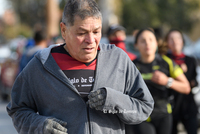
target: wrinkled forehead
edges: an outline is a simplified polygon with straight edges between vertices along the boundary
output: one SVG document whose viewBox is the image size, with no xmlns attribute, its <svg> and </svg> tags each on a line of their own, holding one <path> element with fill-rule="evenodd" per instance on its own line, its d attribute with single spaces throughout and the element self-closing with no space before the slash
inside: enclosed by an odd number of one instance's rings
<svg viewBox="0 0 200 134">
<path fill-rule="evenodd" d="M 74 26 L 77 27 L 96 27 L 94 28 L 100 27 L 101 29 L 102 25 L 102 22 L 101 18 L 89 17 L 87 17 L 83 19 L 81 17 L 77 16 L 75 16 L 74 21 Z"/>
<path fill-rule="evenodd" d="M 95 16 L 87 16 L 83 17 L 79 15 L 75 15 L 74 18 L 75 21 L 78 20 L 80 21 L 81 19 L 83 21 L 87 19 L 99 20 L 102 21 L 102 19 L 99 15 L 99 17 Z"/>
</svg>

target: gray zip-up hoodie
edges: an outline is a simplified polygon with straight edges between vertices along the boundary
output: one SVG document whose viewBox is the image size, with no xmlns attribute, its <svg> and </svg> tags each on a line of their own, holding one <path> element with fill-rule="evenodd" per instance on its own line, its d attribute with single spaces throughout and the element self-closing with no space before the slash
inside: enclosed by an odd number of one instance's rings
<svg viewBox="0 0 200 134">
<path fill-rule="evenodd" d="M 56 46 L 51 46 L 39 52 L 35 56 L 18 76 L 13 87 L 11 96 L 12 98 L 7 107 L 8 114 L 12 117 L 13 122 L 16 129 L 20 134 L 42 134 L 44 121 L 48 118 L 56 118 L 67 122 L 68 134 L 125 134 L 125 129 L 124 124 L 137 124 L 147 119 L 152 111 L 154 102 L 150 93 L 140 74 L 125 52 L 119 48 L 113 45 L 99 44 L 100 50 L 97 59 L 97 63 L 95 79 L 93 90 L 96 90 L 100 88 L 105 88 L 107 92 L 106 101 L 102 112 L 89 108 L 82 98 L 77 90 L 58 66 L 51 54 L 51 49 Z"/>
</svg>

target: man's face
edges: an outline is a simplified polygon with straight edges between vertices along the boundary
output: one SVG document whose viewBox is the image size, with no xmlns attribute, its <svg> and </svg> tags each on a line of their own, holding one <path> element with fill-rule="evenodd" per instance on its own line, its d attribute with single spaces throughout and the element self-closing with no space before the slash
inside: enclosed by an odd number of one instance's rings
<svg viewBox="0 0 200 134">
<path fill-rule="evenodd" d="M 87 17 L 87 18 L 83 20 L 78 16 L 77 15 L 74 19 L 74 24 L 75 25 L 66 27 L 64 23 L 61 22 L 60 27 L 61 25 L 61 30 L 62 36 L 66 43 L 65 48 L 73 58 L 81 62 L 87 63 L 92 61 L 96 56 L 98 47 L 101 37 L 102 22 L 100 18 L 97 19 L 92 17 Z"/>
</svg>

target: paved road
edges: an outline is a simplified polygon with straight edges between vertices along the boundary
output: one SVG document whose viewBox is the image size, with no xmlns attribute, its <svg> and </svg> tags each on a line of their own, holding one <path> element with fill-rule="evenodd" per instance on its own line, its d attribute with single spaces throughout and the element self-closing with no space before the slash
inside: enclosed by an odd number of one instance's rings
<svg viewBox="0 0 200 134">
<path fill-rule="evenodd" d="M 7 115 L 6 108 L 7 103 L 6 102 L 2 102 L 0 99 L 0 134 L 17 134 L 17 132 L 13 126 L 11 118 Z"/>
</svg>

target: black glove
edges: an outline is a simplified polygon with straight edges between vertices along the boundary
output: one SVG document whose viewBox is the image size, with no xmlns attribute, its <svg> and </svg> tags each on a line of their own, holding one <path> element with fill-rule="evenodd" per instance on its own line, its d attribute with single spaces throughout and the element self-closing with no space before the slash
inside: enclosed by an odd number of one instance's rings
<svg viewBox="0 0 200 134">
<path fill-rule="evenodd" d="M 68 134 L 67 131 L 67 127 L 66 129 L 67 124 L 66 122 L 53 118 L 49 118 L 51 119 L 46 119 L 44 123 L 43 129 L 43 133 L 46 134 Z"/>
<path fill-rule="evenodd" d="M 100 88 L 102 89 L 99 89 L 95 91 L 91 91 L 89 95 L 88 94 L 89 101 L 88 99 L 88 103 L 91 109 L 92 108 L 93 108 L 97 110 L 101 110 L 102 112 L 105 103 L 106 97 L 107 94 L 105 89 L 104 88 Z"/>
</svg>

